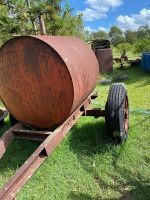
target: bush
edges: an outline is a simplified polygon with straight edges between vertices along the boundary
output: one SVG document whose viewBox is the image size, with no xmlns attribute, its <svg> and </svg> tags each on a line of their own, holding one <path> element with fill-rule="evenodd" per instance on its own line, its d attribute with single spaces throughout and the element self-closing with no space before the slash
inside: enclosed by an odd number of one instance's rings
<svg viewBox="0 0 150 200">
<path fill-rule="evenodd" d="M 125 50 L 126 51 L 130 51 L 131 49 L 131 44 L 129 43 L 120 43 L 122 44 L 118 44 L 116 48 L 116 50 L 117 52 L 122 54 L 124 51 Z"/>
<path fill-rule="evenodd" d="M 137 53 L 141 55 L 143 51 L 144 52 L 150 52 L 150 39 L 143 38 L 145 39 L 140 39 L 136 41 L 133 45 L 132 52 L 136 54 Z"/>
</svg>

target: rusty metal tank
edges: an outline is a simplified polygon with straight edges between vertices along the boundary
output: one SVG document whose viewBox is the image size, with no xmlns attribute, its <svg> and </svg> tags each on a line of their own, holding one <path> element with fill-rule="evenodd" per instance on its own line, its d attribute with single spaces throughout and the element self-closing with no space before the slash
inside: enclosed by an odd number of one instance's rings
<svg viewBox="0 0 150 200">
<path fill-rule="evenodd" d="M 40 128 L 49 128 L 54 127 L 60 124 L 85 100 L 95 87 L 99 76 L 99 69 L 96 57 L 90 47 L 85 43 L 79 39 L 67 36 L 20 36 L 9 40 L 0 48 L 0 95 L 4 104 L 13 117 L 22 123 L 31 127 Z"/>
<path fill-rule="evenodd" d="M 105 49 L 97 49 L 95 53 L 98 60 L 99 66 L 100 75 L 102 73 L 109 73 L 113 71 L 113 55 L 112 50 L 111 48 L 107 48 Z"/>
<path fill-rule="evenodd" d="M 99 67 L 100 74 L 103 73 L 109 73 L 113 71 L 113 55 L 112 50 L 110 46 L 110 41 L 107 39 L 97 39 L 92 41 L 92 45 L 91 46 L 93 50 L 94 51 L 97 58 L 98 59 Z"/>
</svg>

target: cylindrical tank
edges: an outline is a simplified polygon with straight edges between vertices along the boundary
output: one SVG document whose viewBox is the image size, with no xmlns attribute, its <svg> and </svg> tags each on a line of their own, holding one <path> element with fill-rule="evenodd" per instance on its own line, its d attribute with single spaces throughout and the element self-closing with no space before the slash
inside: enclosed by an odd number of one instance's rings
<svg viewBox="0 0 150 200">
<path fill-rule="evenodd" d="M 146 57 L 150 55 L 150 53 L 148 52 L 144 52 L 143 54 L 142 52 L 141 65 L 141 69 L 144 69 L 142 70 L 147 71 L 147 64 Z"/>
<path fill-rule="evenodd" d="M 26 125 L 37 128 L 49 128 L 57 126 L 65 120 L 90 94 L 96 86 L 99 74 L 99 69 L 96 57 L 90 47 L 85 43 L 79 39 L 67 36 L 20 36 L 9 40 L 0 48 L 0 95 L 4 104 L 10 113 L 19 121 Z"/>
<path fill-rule="evenodd" d="M 146 58 L 147 68 L 147 72 L 150 72 L 150 53 Z"/>
<path fill-rule="evenodd" d="M 99 72 L 102 73 L 109 73 L 113 71 L 113 57 L 112 50 L 111 48 L 108 48 L 104 49 L 97 49 L 95 53 L 98 60 L 99 66 Z"/>
</svg>

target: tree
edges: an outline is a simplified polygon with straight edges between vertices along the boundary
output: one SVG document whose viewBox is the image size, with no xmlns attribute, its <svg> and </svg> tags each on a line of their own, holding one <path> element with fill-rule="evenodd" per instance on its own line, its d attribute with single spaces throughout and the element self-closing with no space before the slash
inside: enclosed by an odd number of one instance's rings
<svg viewBox="0 0 150 200">
<path fill-rule="evenodd" d="M 150 28 L 147 24 L 146 26 L 140 26 L 138 29 L 137 34 L 137 38 L 140 39 L 145 38 L 150 39 Z"/>
<path fill-rule="evenodd" d="M 125 33 L 125 38 L 127 43 L 133 44 L 137 39 L 137 32 L 133 31 L 129 29 L 130 30 L 126 30 Z"/>
<path fill-rule="evenodd" d="M 66 3 L 64 8 L 53 6 L 55 5 L 48 7 L 50 6 L 48 6 L 44 16 L 45 18 L 45 22 L 47 30 L 47 33 L 50 35 L 68 35 L 75 36 L 79 35 L 79 31 L 81 34 L 83 30 L 82 18 L 82 14 L 80 13 L 77 15 L 72 15 L 72 13 L 71 13 L 73 9 L 71 8 L 70 7 L 68 3 Z"/>
<path fill-rule="evenodd" d="M 0 5 L 0 45 L 5 41 L 9 39 L 10 37 L 11 39 L 11 35 L 15 33 L 13 32 L 17 33 L 19 31 L 19 27 L 18 24 L 17 24 L 12 20 L 14 19 L 10 17 L 9 13 L 9 9 L 4 5 Z"/>
<path fill-rule="evenodd" d="M 118 44 L 126 42 L 125 41 L 125 37 L 124 39 L 122 30 L 115 26 L 112 26 L 109 32 L 109 35 L 111 43 L 115 48 Z"/>
<path fill-rule="evenodd" d="M 9 0 L 5 0 L 2 6 L 1 4 L 0 7 L 4 6 L 6 11 L 7 10 L 6 16 L 7 14 L 12 21 L 12 25 L 11 23 L 12 32 L 11 30 L 12 35 L 23 35 L 34 34 L 38 34 L 34 31 L 38 31 L 36 29 L 35 21 L 37 17 L 34 12 L 31 12 L 31 11 L 33 8 L 33 1 L 27 0 Z M 6 30 L 5 34 L 7 34 L 9 32 Z M 39 27 L 39 22 L 38 25 Z M 1 15 L 0 17 L 1 19 Z M 8 25 L 9 27 L 9 24 Z"/>
<path fill-rule="evenodd" d="M 100 30 L 96 32 L 92 32 L 90 36 L 91 41 L 92 40 L 97 39 L 104 39 L 105 37 L 105 40 L 108 36 L 108 34 L 104 31 Z"/>
<path fill-rule="evenodd" d="M 117 45 L 116 48 L 117 52 L 121 53 L 122 54 L 125 50 L 126 52 L 131 50 L 131 44 L 129 43 L 121 43 Z"/>
<path fill-rule="evenodd" d="M 87 30 L 84 29 L 83 33 L 84 37 L 84 40 L 87 42 L 91 40 L 91 33 Z"/>
<path fill-rule="evenodd" d="M 0 26 L 1 42 L 5 41 L 8 37 L 2 37 L 5 35 L 9 36 L 9 38 L 15 35 L 27 35 L 40 34 L 40 26 L 43 21 L 44 20 L 47 32 L 47 35 L 69 35 L 73 36 L 82 37 L 83 33 L 82 14 L 80 13 L 77 15 L 73 15 L 72 12 L 73 9 L 70 7 L 66 0 L 41 0 L 43 1 L 37 0 L 6 0 L 0 4 L 0 10 L 2 14 L 0 16 Z M 65 3 L 65 6 L 62 6 L 62 3 Z M 39 19 L 40 21 L 41 23 L 39 23 Z"/>
<path fill-rule="evenodd" d="M 140 55 L 144 52 L 150 52 L 150 39 L 144 38 L 142 39 L 140 39 L 135 42 L 133 46 L 133 50 L 132 48 L 133 53 L 136 53 Z"/>
</svg>

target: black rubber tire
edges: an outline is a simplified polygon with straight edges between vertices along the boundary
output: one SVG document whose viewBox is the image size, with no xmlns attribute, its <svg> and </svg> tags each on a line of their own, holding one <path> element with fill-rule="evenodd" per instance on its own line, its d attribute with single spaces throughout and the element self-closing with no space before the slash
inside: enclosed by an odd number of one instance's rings
<svg viewBox="0 0 150 200">
<path fill-rule="evenodd" d="M 125 141 L 127 139 L 129 126 L 129 108 L 127 91 L 123 83 L 114 83 L 116 84 L 112 84 L 109 90 L 108 97 L 105 107 L 105 120 L 109 137 L 113 138 L 116 142 L 120 143 Z"/>
<path fill-rule="evenodd" d="M 18 123 L 18 120 L 14 118 L 11 114 L 9 114 L 9 118 L 11 126 L 13 126 Z"/>
</svg>

